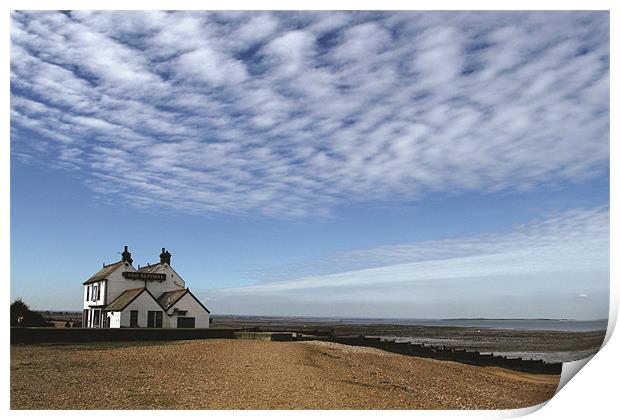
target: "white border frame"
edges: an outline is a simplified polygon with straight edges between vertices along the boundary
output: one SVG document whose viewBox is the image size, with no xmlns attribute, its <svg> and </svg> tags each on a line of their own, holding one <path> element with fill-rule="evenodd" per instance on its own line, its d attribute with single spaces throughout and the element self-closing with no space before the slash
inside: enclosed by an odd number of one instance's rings
<svg viewBox="0 0 620 420">
<path fill-rule="evenodd" d="M 610 198 L 611 223 L 610 274 L 610 320 L 604 348 L 592 360 L 576 380 L 571 381 L 553 398 L 546 404 L 525 409 L 501 411 L 341 411 L 321 412 L 321 416 L 334 416 L 359 419 L 380 417 L 399 418 L 499 418 L 514 417 L 536 412 L 532 418 L 581 418 L 585 416 L 604 417 L 617 409 L 615 386 L 617 382 L 618 362 L 614 355 L 620 347 L 617 338 L 610 339 L 616 323 L 618 308 L 618 286 L 617 281 L 619 254 L 617 230 L 618 210 L 620 202 L 618 175 L 618 144 L 610 142 L 611 158 L 610 191 L 615 192 Z M 585 1 L 513 0 L 496 1 L 482 0 L 474 1 L 438 0 L 423 2 L 411 2 L 388 0 L 371 2 L 366 0 L 295 2 L 283 0 L 267 0 L 256 2 L 234 0 L 201 3 L 187 0 L 167 1 L 160 0 L 125 2 L 117 0 L 102 1 L 94 0 L 87 2 L 77 0 L 57 1 L 28 0 L 18 1 L 9 0 L 2 18 L 6 32 L 10 30 L 10 9 L 73 9 L 128 10 L 157 9 L 194 10 L 206 8 L 213 10 L 245 9 L 256 10 L 296 9 L 307 10 L 327 9 L 346 10 L 518 10 L 522 9 L 541 10 L 610 10 L 611 28 L 611 87 L 618 64 L 616 54 L 618 21 L 614 1 L 596 0 Z M 8 321 L 10 288 L 8 280 L 10 276 L 10 213 L 9 209 L 10 137 L 10 87 L 8 82 L 10 54 L 10 37 L 6 36 L 3 47 L 5 82 L 2 86 L 4 96 L 2 118 L 7 140 L 3 142 L 0 157 L 0 189 L 3 199 L 0 214 L 0 271 L 3 280 L 0 284 L 6 305 L 3 310 Z M 301 418 L 314 418 L 318 413 L 310 411 L 210 411 L 209 416 L 226 419 L 233 417 L 260 418 L 287 418 L 292 415 Z M 8 322 L 5 322 L 4 338 L 6 343 L 2 348 L 3 388 L 2 405 L 8 412 L 10 404 L 9 380 L 10 374 L 9 333 Z M 187 411 L 171 413 L 164 411 L 119 411 L 113 415 L 128 418 L 181 416 L 191 418 L 203 418 L 205 413 L 201 411 Z M 85 414 L 78 411 L 12 411 L 9 415 L 19 418 L 44 415 L 49 418 L 80 417 Z M 610 139 L 614 139 L 615 125 L 616 96 L 611 88 Z M 89 411 L 87 416 L 97 418 L 109 417 L 111 413 L 104 411 Z M 569 367 L 573 370 L 578 366 L 574 365 Z"/>
</svg>

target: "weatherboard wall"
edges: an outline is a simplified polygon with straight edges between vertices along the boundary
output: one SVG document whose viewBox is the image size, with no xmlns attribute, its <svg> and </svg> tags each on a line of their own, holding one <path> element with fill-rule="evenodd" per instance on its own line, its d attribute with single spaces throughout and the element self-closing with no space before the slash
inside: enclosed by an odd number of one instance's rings
<svg viewBox="0 0 620 420">
<path fill-rule="evenodd" d="M 133 309 L 138 311 L 138 327 L 147 327 L 148 317 L 148 311 L 163 311 L 161 307 L 147 292 L 143 292 L 133 301 L 121 311 L 120 322 L 121 327 L 130 327 L 130 313 Z M 163 319 L 163 328 L 167 327 L 166 322 L 166 317 L 164 314 Z"/>
<path fill-rule="evenodd" d="M 159 297 L 165 292 L 185 288 L 185 282 L 168 264 L 160 264 L 152 273 L 166 274 L 166 280 L 162 282 L 156 281 L 150 281 L 146 282 L 146 287 L 155 297 Z"/>
<path fill-rule="evenodd" d="M 168 314 L 172 314 L 175 307 L 179 310 L 188 311 L 183 317 L 191 317 L 195 318 L 195 328 L 209 328 L 209 313 L 188 293 L 187 293 L 168 310 Z M 170 328 L 177 328 L 177 315 L 170 316 Z"/>
<path fill-rule="evenodd" d="M 106 294 L 108 292 L 108 288 L 107 281 L 103 280 L 101 281 L 85 285 L 84 286 L 84 294 L 83 309 L 88 309 L 92 306 L 101 306 L 105 304 Z M 98 287 L 100 290 L 98 294 L 100 299 L 92 299 L 92 291 L 94 286 Z"/>
<path fill-rule="evenodd" d="M 111 328 L 120 328 L 121 324 L 121 312 L 119 311 L 116 311 L 112 312 L 108 312 L 109 326 Z"/>
<path fill-rule="evenodd" d="M 126 290 L 137 288 L 144 287 L 144 282 L 140 281 L 130 280 L 125 279 L 122 275 L 123 270 L 132 272 L 136 271 L 134 267 L 127 263 L 121 265 L 106 277 L 107 294 L 105 304 L 108 304 L 118 297 L 122 293 Z M 105 295 L 102 293 L 102 300 Z"/>
</svg>

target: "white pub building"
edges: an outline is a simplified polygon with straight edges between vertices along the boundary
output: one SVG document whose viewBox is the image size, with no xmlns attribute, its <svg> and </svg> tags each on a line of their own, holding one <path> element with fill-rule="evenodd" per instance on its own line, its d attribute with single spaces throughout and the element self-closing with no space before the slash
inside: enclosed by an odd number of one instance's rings
<svg viewBox="0 0 620 420">
<path fill-rule="evenodd" d="M 133 268 L 131 254 L 125 246 L 121 261 L 106 265 L 84 283 L 83 326 L 87 328 L 119 328 L 123 327 L 170 328 L 209 328 L 209 311 L 186 287 L 185 282 L 171 266 L 171 253 L 162 248 L 159 263 L 137 268 Z"/>
</svg>

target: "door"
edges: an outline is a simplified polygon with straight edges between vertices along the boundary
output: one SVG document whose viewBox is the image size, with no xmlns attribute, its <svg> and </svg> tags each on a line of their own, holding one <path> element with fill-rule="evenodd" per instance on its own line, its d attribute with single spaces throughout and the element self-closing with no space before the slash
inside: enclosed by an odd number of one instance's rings
<svg viewBox="0 0 620 420">
<path fill-rule="evenodd" d="M 94 310 L 93 315 L 93 328 L 100 328 L 100 319 L 101 311 L 99 310 Z"/>
<path fill-rule="evenodd" d="M 148 311 L 148 315 L 147 326 L 150 328 L 162 328 L 163 324 L 163 311 Z"/>
<path fill-rule="evenodd" d="M 130 313 L 130 327 L 134 327 L 132 328 L 138 327 L 138 311 L 136 310 L 131 310 Z"/>
<path fill-rule="evenodd" d="M 195 328 L 195 318 L 193 317 L 178 317 L 177 320 L 177 328 Z"/>
</svg>

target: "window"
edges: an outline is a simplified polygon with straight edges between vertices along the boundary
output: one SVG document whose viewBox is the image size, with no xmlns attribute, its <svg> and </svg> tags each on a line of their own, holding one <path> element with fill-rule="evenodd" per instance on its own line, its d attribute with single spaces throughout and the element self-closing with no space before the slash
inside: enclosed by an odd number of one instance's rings
<svg viewBox="0 0 620 420">
<path fill-rule="evenodd" d="M 87 286 L 86 293 L 86 300 L 88 301 L 90 298 L 90 286 L 91 285 Z"/>
<path fill-rule="evenodd" d="M 150 328 L 162 328 L 163 315 L 163 311 L 148 311 L 148 319 L 147 326 Z"/>
<path fill-rule="evenodd" d="M 98 290 L 98 286 L 97 285 L 93 285 L 92 288 L 92 294 L 91 299 L 92 301 L 96 301 L 97 299 Z"/>
<path fill-rule="evenodd" d="M 138 327 L 138 311 L 136 310 L 131 310 L 130 313 L 130 327 Z"/>
<path fill-rule="evenodd" d="M 97 300 L 100 300 L 101 291 L 101 287 L 97 287 Z"/>
</svg>

